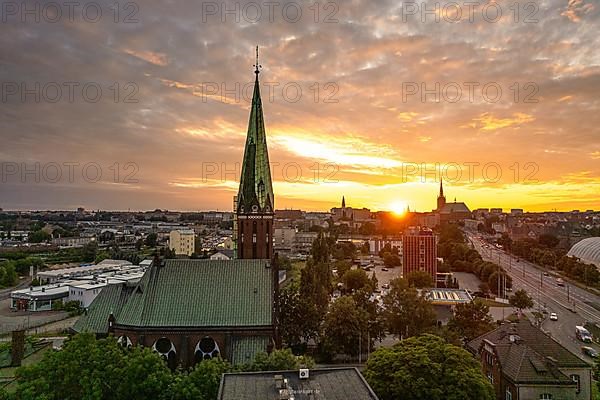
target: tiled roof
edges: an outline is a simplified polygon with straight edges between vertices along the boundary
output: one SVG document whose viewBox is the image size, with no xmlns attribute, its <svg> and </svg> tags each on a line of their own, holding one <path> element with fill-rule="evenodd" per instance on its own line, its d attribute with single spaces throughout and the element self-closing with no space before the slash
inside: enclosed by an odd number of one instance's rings
<svg viewBox="0 0 600 400">
<path fill-rule="evenodd" d="M 166 261 L 164 266 L 154 266 L 148 269 L 136 287 L 126 293 L 119 292 L 117 288 L 101 293 L 91 305 L 86 318 L 79 322 L 76 328 L 97 331 L 102 321 L 104 327 L 111 311 L 115 314 L 116 325 L 143 327 L 217 327 L 268 326 L 272 324 L 273 290 L 272 272 L 267 260 L 193 260 L 175 259 Z"/>
<path fill-rule="evenodd" d="M 550 383 L 572 385 L 572 380 L 560 371 L 559 368 L 589 368 L 588 364 L 569 351 L 553 339 L 537 328 L 531 325 L 529 321 L 523 320 L 517 323 L 509 325 L 505 324 L 496 329 L 481 336 L 468 343 L 468 349 L 477 355 L 485 339 L 493 344 L 504 374 L 516 383 Z"/>
<path fill-rule="evenodd" d="M 295 400 L 323 399 L 328 400 L 377 400 L 377 397 L 360 373 L 356 368 L 336 368 L 334 369 L 321 369 L 309 370 L 309 379 L 299 379 L 299 371 L 256 372 L 244 373 L 227 373 L 222 377 L 218 400 L 254 400 L 279 399 L 279 391 L 276 387 L 275 375 L 281 375 L 287 380 Z"/>
</svg>

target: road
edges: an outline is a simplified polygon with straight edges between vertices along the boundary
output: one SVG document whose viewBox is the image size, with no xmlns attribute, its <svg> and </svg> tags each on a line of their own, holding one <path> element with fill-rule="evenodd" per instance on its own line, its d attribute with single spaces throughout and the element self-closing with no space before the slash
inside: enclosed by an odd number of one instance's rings
<svg viewBox="0 0 600 400">
<path fill-rule="evenodd" d="M 581 346 L 590 344 L 584 344 L 575 337 L 575 326 L 582 325 L 587 321 L 600 323 L 600 297 L 583 289 L 565 282 L 564 286 L 557 286 L 555 277 L 543 275 L 545 271 L 534 264 L 521 260 L 490 244 L 475 234 L 467 234 L 470 242 L 486 261 L 491 261 L 502 266 L 506 272 L 513 280 L 513 289 L 525 289 L 534 300 L 535 304 L 534 311 L 545 310 L 549 313 L 555 312 L 558 316 L 558 321 L 552 321 L 546 318 L 542 323 L 541 327 L 566 348 L 588 362 L 594 362 L 591 358 L 581 353 Z M 590 345 L 600 352 L 600 346 L 594 343 Z"/>
</svg>

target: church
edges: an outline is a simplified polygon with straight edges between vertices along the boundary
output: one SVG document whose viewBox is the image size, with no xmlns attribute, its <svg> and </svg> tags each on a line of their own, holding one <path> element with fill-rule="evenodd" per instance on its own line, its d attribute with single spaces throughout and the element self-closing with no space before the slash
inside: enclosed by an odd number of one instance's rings
<svg viewBox="0 0 600 400">
<path fill-rule="evenodd" d="M 259 83 L 260 67 L 256 48 L 255 81 L 238 195 L 234 199 L 235 222 L 234 226 L 237 258 L 232 260 L 155 259 L 138 283 L 112 284 L 103 289 L 73 328 L 75 332 L 91 332 L 100 337 L 114 335 L 123 346 L 142 346 L 151 348 L 163 356 L 171 368 L 181 366 L 188 368 L 205 359 L 221 357 L 234 364 L 250 363 L 258 352 L 268 352 L 279 345 L 277 326 L 278 265 L 273 253 L 273 232 L 274 200 Z"/>
<path fill-rule="evenodd" d="M 434 212 L 438 214 L 440 223 L 450 222 L 454 222 L 471 218 L 471 212 L 467 205 L 463 202 L 457 202 L 456 199 L 452 202 L 446 202 L 446 198 L 444 194 L 443 185 L 442 180 L 440 180 L 440 187 L 439 194 L 437 198 L 437 208 Z"/>
</svg>

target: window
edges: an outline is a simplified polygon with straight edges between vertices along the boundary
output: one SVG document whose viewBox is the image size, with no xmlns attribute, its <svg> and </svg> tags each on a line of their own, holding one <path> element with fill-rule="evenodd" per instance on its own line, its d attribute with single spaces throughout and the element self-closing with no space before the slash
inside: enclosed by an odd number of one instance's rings
<svg viewBox="0 0 600 400">
<path fill-rule="evenodd" d="M 540 395 L 540 400 L 551 400 L 553 399 L 552 394 L 545 393 Z"/>
<path fill-rule="evenodd" d="M 574 375 L 570 375 L 570 377 L 577 385 L 576 393 L 579 394 L 581 391 L 580 383 L 580 379 L 579 375 L 573 374 Z"/>
<path fill-rule="evenodd" d="M 505 399 L 508 400 L 512 400 L 512 394 L 509 388 L 507 388 L 506 391 Z"/>
</svg>

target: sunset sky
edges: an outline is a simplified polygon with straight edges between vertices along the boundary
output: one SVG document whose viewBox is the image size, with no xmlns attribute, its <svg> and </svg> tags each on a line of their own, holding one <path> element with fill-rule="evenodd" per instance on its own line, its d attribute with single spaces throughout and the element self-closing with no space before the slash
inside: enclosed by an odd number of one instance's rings
<svg viewBox="0 0 600 400">
<path fill-rule="evenodd" d="M 40 20 L 3 6 L 0 24 L 0 163 L 0 207 L 7 209 L 111 209 L 230 210 L 237 188 L 249 113 L 255 46 L 260 46 L 261 86 L 276 207 L 323 211 L 338 205 L 345 194 L 347 205 L 382 210 L 408 205 L 412 210 L 430 211 L 434 206 L 441 176 L 448 200 L 465 201 L 471 209 L 482 207 L 524 208 L 532 211 L 600 208 L 600 4 L 594 0 L 484 1 L 472 9 L 463 2 L 428 1 L 409 4 L 398 0 L 315 2 L 215 2 L 150 0 L 137 3 L 118 2 L 118 15 L 112 1 L 93 1 L 103 12 L 94 23 L 95 9 L 75 8 L 72 21 L 65 6 L 60 16 L 52 9 L 39 9 Z M 73 99 L 69 99 L 68 82 L 73 82 Z M 41 2 L 24 2 L 33 9 Z M 103 90 L 95 103 L 94 90 Z"/>
</svg>

